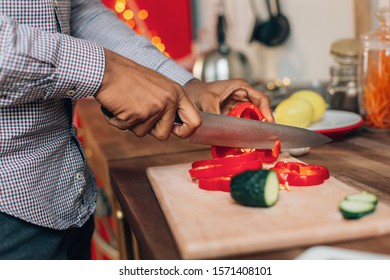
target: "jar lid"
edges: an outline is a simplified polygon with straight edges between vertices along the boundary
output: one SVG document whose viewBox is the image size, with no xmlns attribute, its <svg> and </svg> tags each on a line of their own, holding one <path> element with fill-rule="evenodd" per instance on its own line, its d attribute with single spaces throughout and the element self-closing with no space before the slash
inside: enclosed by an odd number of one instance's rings
<svg viewBox="0 0 390 280">
<path fill-rule="evenodd" d="M 356 38 L 348 38 L 346 39 L 341 39 L 337 41 L 334 42 L 331 46 L 331 54 L 338 56 L 358 57 L 360 49 L 360 41 Z"/>
</svg>

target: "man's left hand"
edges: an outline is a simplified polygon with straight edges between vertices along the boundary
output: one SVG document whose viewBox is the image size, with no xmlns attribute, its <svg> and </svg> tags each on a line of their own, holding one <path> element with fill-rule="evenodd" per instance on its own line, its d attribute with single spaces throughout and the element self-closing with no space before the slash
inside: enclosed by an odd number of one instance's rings
<svg viewBox="0 0 390 280">
<path fill-rule="evenodd" d="M 273 122 L 274 120 L 270 107 L 270 104 L 268 96 L 252 87 L 248 82 L 242 79 L 235 79 L 211 82 L 206 83 L 196 79 L 194 79 L 184 86 L 185 91 L 190 100 L 194 103 L 199 110 L 211 113 L 222 114 L 227 114 L 236 104 L 249 101 L 257 106 L 261 111 L 268 122 Z"/>
</svg>

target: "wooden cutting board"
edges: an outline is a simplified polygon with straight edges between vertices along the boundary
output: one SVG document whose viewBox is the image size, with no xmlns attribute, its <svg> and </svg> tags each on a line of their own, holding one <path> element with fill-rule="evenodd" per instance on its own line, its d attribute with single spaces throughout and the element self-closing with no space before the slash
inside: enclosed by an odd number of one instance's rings
<svg viewBox="0 0 390 280">
<path fill-rule="evenodd" d="M 248 253 L 258 252 L 297 246 L 321 244 L 370 237 L 390 233 L 390 207 L 379 201 L 376 212 L 358 220 L 344 220 L 338 209 L 339 202 L 347 195 L 359 191 L 347 185 L 332 177 L 323 184 L 318 186 L 302 188 L 293 188 L 289 191 L 282 190 L 277 204 L 270 208 L 255 208 L 242 206 L 238 204 L 231 198 L 230 193 L 207 191 L 199 189 L 196 183 L 192 182 L 188 172 L 191 163 L 167 166 L 153 167 L 147 168 L 147 175 L 179 248 L 183 259 L 199 259 L 216 258 Z M 298 161 L 285 155 L 279 160 Z"/>
</svg>

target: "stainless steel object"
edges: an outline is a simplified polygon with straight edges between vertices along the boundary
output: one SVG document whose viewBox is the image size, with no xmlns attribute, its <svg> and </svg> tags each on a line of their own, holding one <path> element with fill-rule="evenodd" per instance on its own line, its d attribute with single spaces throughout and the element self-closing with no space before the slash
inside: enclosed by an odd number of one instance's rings
<svg viewBox="0 0 390 280">
<path fill-rule="evenodd" d="M 218 47 L 198 57 L 195 62 L 193 68 L 193 75 L 197 78 L 203 81 L 208 82 L 219 80 L 223 80 L 235 78 L 242 78 L 252 83 L 253 77 L 252 77 L 250 64 L 246 56 L 241 52 L 231 49 L 226 42 L 225 38 L 226 24 L 225 16 L 221 13 L 218 17 L 217 24 L 217 35 Z"/>
<path fill-rule="evenodd" d="M 306 129 L 255 120 L 240 118 L 218 114 L 214 114 L 203 112 L 199 112 L 202 119 L 202 125 L 189 138 L 190 142 L 196 144 L 213 145 L 243 148 L 270 149 L 274 147 L 275 141 L 279 139 L 283 149 L 291 149 L 316 146 L 330 142 L 331 139 L 319 133 Z M 100 106 L 102 111 L 109 118 L 114 117 L 114 115 L 104 107 Z M 183 123 L 178 114 L 176 114 L 175 123 L 181 124 Z"/>
<path fill-rule="evenodd" d="M 198 58 L 195 63 L 193 69 L 193 73 L 195 77 L 205 82 L 210 82 L 220 80 L 225 80 L 235 78 L 242 78 L 252 83 L 251 69 L 248 61 L 245 55 L 241 53 L 227 48 L 225 51 L 221 46 L 218 50 L 214 50 L 209 52 L 203 56 Z"/>
<path fill-rule="evenodd" d="M 289 149 L 315 146 L 327 143 L 331 141 L 331 139 L 319 133 L 306 129 L 255 120 L 246 119 L 223 115 L 200 112 L 202 119 L 202 124 L 189 139 L 190 143 L 201 144 L 245 148 L 268 149 L 273 148 L 275 141 L 279 139 L 283 149 Z"/>
</svg>

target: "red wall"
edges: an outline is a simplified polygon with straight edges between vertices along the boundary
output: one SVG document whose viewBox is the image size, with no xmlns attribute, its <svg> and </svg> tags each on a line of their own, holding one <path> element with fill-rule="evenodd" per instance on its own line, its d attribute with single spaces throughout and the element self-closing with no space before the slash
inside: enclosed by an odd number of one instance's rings
<svg viewBox="0 0 390 280">
<path fill-rule="evenodd" d="M 140 29 L 137 25 L 133 28 L 138 32 L 150 38 L 156 35 L 160 37 L 165 47 L 165 51 L 174 59 L 181 59 L 191 54 L 191 45 L 192 41 L 191 26 L 191 0 L 171 0 L 167 1 L 155 0 L 127 0 L 126 5 L 126 9 L 131 9 L 136 5 L 139 10 L 144 9 L 148 11 L 148 17 L 143 22 L 147 28 L 148 32 L 145 34 L 144 29 Z M 108 7 L 114 10 L 116 0 L 101 0 Z M 135 14 L 135 22 L 142 22 Z M 120 18 L 125 21 L 123 18 L 122 13 L 117 13 Z"/>
</svg>

